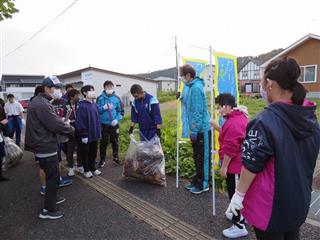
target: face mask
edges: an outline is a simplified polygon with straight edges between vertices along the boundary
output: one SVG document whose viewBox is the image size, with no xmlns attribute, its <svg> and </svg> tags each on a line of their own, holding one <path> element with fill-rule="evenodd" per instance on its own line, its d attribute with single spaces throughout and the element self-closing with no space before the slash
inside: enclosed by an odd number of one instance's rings
<svg viewBox="0 0 320 240">
<path fill-rule="evenodd" d="M 55 99 L 60 99 L 62 97 L 62 93 L 60 89 L 54 89 L 53 93 L 51 95 L 52 98 Z"/>
<path fill-rule="evenodd" d="M 111 95 L 113 93 L 113 89 L 109 90 L 110 89 L 106 90 L 105 89 L 106 94 Z"/>
<path fill-rule="evenodd" d="M 262 98 L 263 98 L 265 102 L 269 104 L 270 103 L 268 99 L 267 93 L 260 85 L 260 94 Z"/>
<path fill-rule="evenodd" d="M 87 97 L 91 98 L 95 98 L 96 97 L 95 92 L 96 91 L 88 91 L 87 93 Z"/>
</svg>

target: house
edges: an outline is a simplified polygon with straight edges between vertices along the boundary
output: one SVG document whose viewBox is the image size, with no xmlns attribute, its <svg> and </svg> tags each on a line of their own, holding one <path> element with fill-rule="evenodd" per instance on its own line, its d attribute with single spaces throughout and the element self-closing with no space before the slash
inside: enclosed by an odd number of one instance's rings
<svg viewBox="0 0 320 240">
<path fill-rule="evenodd" d="M 301 75 L 299 80 L 304 86 L 308 91 L 307 97 L 320 98 L 320 72 L 319 68 L 320 64 L 320 36 L 313 34 L 308 34 L 291 45 L 278 54 L 261 65 L 262 68 L 265 69 L 269 62 L 279 57 L 288 56 L 295 58 L 298 62 L 301 68 Z"/>
<path fill-rule="evenodd" d="M 261 72 L 260 65 L 263 63 L 257 59 L 249 58 L 244 62 L 243 61 L 241 66 L 239 66 L 238 73 L 238 81 L 240 93 L 248 95 L 255 95 L 260 93 L 260 85 L 261 77 L 260 70 Z"/>
<path fill-rule="evenodd" d="M 1 89 L 0 96 L 2 98 L 6 98 L 6 96 L 10 93 L 14 95 L 17 100 L 28 99 L 32 96 L 33 96 L 35 88 L 37 85 L 41 85 L 44 77 L 43 75 L 14 75 L 4 74 L 2 77 Z"/>
<path fill-rule="evenodd" d="M 157 82 L 158 86 L 158 91 L 168 92 L 173 91 L 175 91 L 176 86 L 176 82 L 177 80 L 172 78 L 166 77 L 159 77 L 152 79 Z"/>
<path fill-rule="evenodd" d="M 93 67 L 89 67 L 56 76 L 65 84 L 73 84 L 75 88 L 79 89 L 84 85 L 90 84 L 94 86 L 96 94 L 100 95 L 103 90 L 103 83 L 107 80 L 114 82 L 116 94 L 120 97 L 123 102 L 125 106 L 129 106 L 130 103 L 133 99 L 130 92 L 130 89 L 133 84 L 138 84 L 142 86 L 145 91 L 153 95 L 153 96 L 157 96 L 157 82 L 153 80 L 131 75 L 115 72 L 98 68 Z"/>
</svg>

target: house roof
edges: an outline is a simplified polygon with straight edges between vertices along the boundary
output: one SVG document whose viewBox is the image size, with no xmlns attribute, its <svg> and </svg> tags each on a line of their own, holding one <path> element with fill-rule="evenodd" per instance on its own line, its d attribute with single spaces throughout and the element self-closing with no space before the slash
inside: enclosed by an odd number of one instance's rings
<svg viewBox="0 0 320 240">
<path fill-rule="evenodd" d="M 288 47 L 278 54 L 261 65 L 261 67 L 266 67 L 269 63 L 270 62 L 275 59 L 284 55 L 294 49 L 302 45 L 303 44 L 307 41 L 311 39 L 320 40 L 320 36 L 318 35 L 312 34 L 310 33 L 308 34 L 294 43 L 292 44 Z"/>
<path fill-rule="evenodd" d="M 24 75 L 4 74 L 2 77 L 2 82 L 6 84 L 28 84 L 26 83 L 33 84 L 41 84 L 45 76 L 43 75 Z"/>
<path fill-rule="evenodd" d="M 78 70 L 63 74 L 56 76 L 59 78 L 63 78 L 61 79 L 72 77 L 81 75 L 82 72 L 86 71 L 90 71 L 90 70 L 99 72 L 106 73 L 123 77 L 126 77 L 136 79 L 142 81 L 150 82 L 155 83 L 153 80 L 140 77 L 132 75 L 115 72 L 103 69 L 92 67 L 87 67 Z"/>
</svg>

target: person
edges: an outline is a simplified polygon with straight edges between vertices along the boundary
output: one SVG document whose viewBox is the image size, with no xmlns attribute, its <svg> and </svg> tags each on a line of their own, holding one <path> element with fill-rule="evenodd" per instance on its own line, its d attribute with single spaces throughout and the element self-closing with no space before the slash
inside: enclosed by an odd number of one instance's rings
<svg viewBox="0 0 320 240">
<path fill-rule="evenodd" d="M 44 93 L 40 93 L 39 95 L 34 97 L 29 106 L 27 119 L 25 141 L 25 150 L 28 151 L 33 152 L 38 159 L 40 168 L 44 170 L 46 178 L 46 193 L 44 197 L 44 207 L 39 214 L 39 218 L 44 219 L 58 219 L 63 217 L 63 213 L 55 210 L 55 206 L 65 201 L 65 198 L 57 197 L 58 184 L 59 178 L 59 167 L 57 155 L 57 146 L 58 142 L 57 138 L 57 134 L 72 135 L 74 130 L 70 125 L 57 116 L 50 101 L 60 90 L 62 84 L 57 77 L 53 76 L 45 77 L 42 84 L 44 87 Z"/>
<path fill-rule="evenodd" d="M 280 239 L 291 240 L 299 239 L 300 226 L 305 222 L 308 212 L 311 199 L 311 189 L 314 169 L 320 146 L 320 130 L 316 114 L 316 105 L 309 103 L 304 105 L 306 92 L 303 86 L 298 80 L 301 73 L 300 68 L 296 60 L 290 57 L 282 57 L 271 61 L 264 70 L 264 76 L 260 83 L 262 96 L 268 101 L 269 105 L 254 119 L 248 125 L 243 147 L 242 161 L 243 165 L 239 182 L 227 210 L 238 216 L 239 209 L 247 221 L 253 226 L 257 239 L 271 239 L 276 240 Z M 231 228 L 225 233 L 230 233 L 229 237 L 238 235 Z"/>
<path fill-rule="evenodd" d="M 196 70 L 190 65 L 187 64 L 180 67 L 180 74 L 183 80 L 188 86 L 188 93 L 185 100 L 187 108 L 187 119 L 189 127 L 190 135 L 193 151 L 193 156 L 196 168 L 196 172 L 191 181 L 185 188 L 195 195 L 209 190 L 209 176 L 211 149 L 211 140 L 210 119 L 208 111 L 206 96 L 204 90 L 204 81 L 196 76 Z"/>
<path fill-rule="evenodd" d="M 73 89 L 74 89 L 73 85 L 71 84 L 66 84 L 65 89 L 65 93 L 62 97 L 63 101 L 64 99 L 66 103 L 67 102 L 69 101 L 68 92 L 72 90 Z"/>
<path fill-rule="evenodd" d="M 234 96 L 229 93 L 221 93 L 216 97 L 215 102 L 217 104 L 218 108 L 219 115 L 225 120 L 221 128 L 215 121 L 211 120 L 211 124 L 213 125 L 214 129 L 219 132 L 219 158 L 221 162 L 220 173 L 221 177 L 226 177 L 227 189 L 228 194 L 230 201 L 235 192 L 236 183 L 239 179 L 242 165 L 241 163 L 242 149 L 242 143 L 244 139 L 248 122 L 247 112 L 247 108 L 244 106 L 240 106 L 237 108 Z M 236 225 L 237 223 L 236 219 L 233 220 L 233 213 L 227 213 L 226 216 L 228 220 L 233 221 Z M 242 231 L 248 234 L 245 225 Z M 243 216 L 240 222 L 244 222 Z"/>
<path fill-rule="evenodd" d="M 77 139 L 75 135 L 74 137 L 70 137 L 67 143 L 66 144 L 67 160 L 69 169 L 68 170 L 68 176 L 74 176 L 76 171 L 83 174 L 84 170 L 81 159 L 80 149 L 78 146 Z M 71 126 L 75 128 L 76 112 L 78 108 L 80 96 L 80 92 L 79 91 L 75 89 L 71 89 L 68 93 L 68 101 L 66 104 L 66 108 L 69 113 L 70 111 L 70 115 L 69 118 Z M 78 166 L 74 167 L 74 154 L 76 148 L 77 156 L 77 165 Z"/>
<path fill-rule="evenodd" d="M 161 117 L 159 101 L 155 97 L 148 93 L 144 91 L 142 87 L 137 84 L 131 86 L 130 91 L 134 99 L 131 106 L 131 123 L 129 131 L 129 134 L 132 134 L 136 124 L 139 124 L 140 136 L 142 141 L 150 140 L 156 136 L 161 137 L 161 131 L 162 117 Z"/>
<path fill-rule="evenodd" d="M 119 122 L 123 119 L 124 111 L 122 103 L 119 97 L 115 93 L 114 89 L 114 85 L 112 81 L 105 81 L 103 85 L 104 86 L 104 90 L 98 98 L 97 103 L 99 108 L 101 124 L 102 133 L 102 137 L 100 141 L 100 159 L 99 166 L 102 167 L 105 165 L 107 146 L 110 141 L 112 145 L 113 157 L 113 161 L 118 164 L 120 163 L 118 155 L 119 149 Z"/>
<path fill-rule="evenodd" d="M 94 175 L 98 176 L 102 173 L 95 166 L 95 162 L 97 154 L 97 147 L 98 141 L 101 137 L 101 131 L 98 106 L 94 101 L 96 97 L 94 87 L 90 85 L 86 85 L 81 88 L 81 92 L 84 97 L 84 100 L 79 102 L 79 107 L 76 113 L 77 117 L 76 118 L 75 124 L 77 132 L 76 132 L 79 143 L 79 146 L 84 169 L 84 175 L 86 178 L 90 178 Z"/>
<path fill-rule="evenodd" d="M 6 118 L 6 116 L 4 110 L 4 104 L 1 103 L 4 103 L 3 99 L 0 99 L 0 182 L 7 181 L 10 179 L 5 177 L 4 177 L 2 173 L 2 168 L 3 160 L 6 154 L 5 155 L 4 142 L 4 133 L 7 126 L 8 121 Z"/>
<path fill-rule="evenodd" d="M 8 137 L 13 138 L 15 133 L 16 140 L 16 144 L 20 147 L 21 135 L 21 131 L 23 124 L 23 113 L 24 109 L 20 103 L 16 101 L 14 95 L 12 94 L 8 94 L 7 96 L 8 102 L 5 104 L 4 109 L 5 112 L 8 120 L 8 126 L 10 134 Z"/>
</svg>

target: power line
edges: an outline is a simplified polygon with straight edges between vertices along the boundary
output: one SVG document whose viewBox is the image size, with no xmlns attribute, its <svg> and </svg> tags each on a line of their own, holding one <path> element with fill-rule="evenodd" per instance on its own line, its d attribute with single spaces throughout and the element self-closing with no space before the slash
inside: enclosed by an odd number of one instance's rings
<svg viewBox="0 0 320 240">
<path fill-rule="evenodd" d="M 51 25 L 60 17 L 66 12 L 74 5 L 80 0 L 75 0 L 66 8 L 60 13 L 52 20 L 47 24 L 31 36 L 28 38 L 22 43 L 17 47 L 5 55 L 3 58 L 7 57 L 18 50 L 25 46 L 27 43 L 33 39 L 38 35 L 44 30 Z"/>
</svg>

